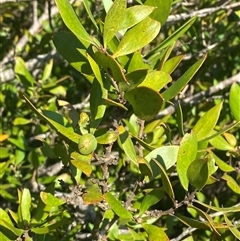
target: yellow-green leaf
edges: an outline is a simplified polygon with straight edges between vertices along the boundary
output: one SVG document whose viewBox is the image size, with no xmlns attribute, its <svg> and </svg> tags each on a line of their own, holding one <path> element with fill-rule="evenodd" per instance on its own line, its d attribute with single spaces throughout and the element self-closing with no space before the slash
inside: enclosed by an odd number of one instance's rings
<svg viewBox="0 0 240 241">
<path fill-rule="evenodd" d="M 197 140 L 200 141 L 204 139 L 209 136 L 216 125 L 221 111 L 222 106 L 222 102 L 220 103 L 209 110 L 200 118 L 194 127 L 193 130 L 195 133 L 197 137 Z"/>
<path fill-rule="evenodd" d="M 116 51 L 113 56 L 114 58 L 121 56 L 129 54 L 134 52 L 142 48 L 148 44 L 156 37 L 160 30 L 161 26 L 159 22 L 147 17 L 142 21 L 129 30 L 127 32 L 123 37 L 119 44 Z"/>
<path fill-rule="evenodd" d="M 197 148 L 198 150 L 197 140 L 196 136 L 194 132 L 189 133 L 191 134 L 185 134 L 180 144 L 177 160 L 177 172 L 181 183 L 185 190 L 188 190 L 188 186 L 189 182 L 187 175 L 187 171 L 190 165 L 195 159 L 197 155 Z"/>
<path fill-rule="evenodd" d="M 239 84 L 235 83 L 233 83 L 230 90 L 229 97 L 229 103 L 232 114 L 234 118 L 238 121 L 240 121 L 240 88 Z"/>
<path fill-rule="evenodd" d="M 106 49 L 108 42 L 113 38 L 120 28 L 121 25 L 125 15 L 126 9 L 126 0 L 115 0 L 113 3 L 106 16 L 104 24 L 103 36 L 104 42 L 104 48 Z"/>
<path fill-rule="evenodd" d="M 111 193 L 107 193 L 103 195 L 105 196 L 104 197 L 110 207 L 120 218 L 127 219 L 132 219 L 132 214 L 122 206 L 122 205 Z"/>
</svg>

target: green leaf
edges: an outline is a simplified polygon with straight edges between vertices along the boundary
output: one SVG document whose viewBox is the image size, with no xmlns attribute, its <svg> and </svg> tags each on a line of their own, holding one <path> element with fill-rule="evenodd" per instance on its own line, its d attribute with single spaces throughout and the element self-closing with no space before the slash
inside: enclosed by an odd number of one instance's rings
<svg viewBox="0 0 240 241">
<path fill-rule="evenodd" d="M 205 186 L 210 175 L 209 172 L 208 164 L 207 160 L 201 159 L 197 159 L 190 164 L 187 171 L 187 177 L 191 185 L 192 185 L 199 190 L 200 190 Z"/>
<path fill-rule="evenodd" d="M 48 192 L 41 191 L 40 193 L 40 197 L 43 203 L 47 205 L 47 206 L 56 207 L 63 205 L 63 204 L 67 202 L 64 200 L 62 200 L 56 197 L 52 194 Z"/>
<path fill-rule="evenodd" d="M 200 141 L 204 139 L 209 136 L 216 125 L 217 122 L 219 117 L 222 106 L 222 102 L 212 108 L 208 111 L 201 117 L 193 128 L 193 130 L 195 133 L 197 137 L 198 141 Z"/>
<path fill-rule="evenodd" d="M 104 194 L 104 197 L 106 201 L 110 207 L 120 218 L 125 219 L 132 219 L 132 214 L 122 206 L 122 205 L 111 193 L 108 193 Z"/>
<path fill-rule="evenodd" d="M 31 195 L 29 189 L 24 188 L 22 192 L 22 194 L 20 200 L 19 209 L 20 207 L 21 219 L 23 220 L 24 226 L 26 226 L 30 224 L 31 216 Z"/>
<path fill-rule="evenodd" d="M 155 8 L 156 7 L 151 6 L 137 5 L 135 6 L 134 6 L 127 8 L 123 21 L 121 23 L 120 29 L 127 29 L 132 27 L 143 20 L 151 14 Z"/>
<path fill-rule="evenodd" d="M 216 155 L 213 153 L 212 154 L 212 155 L 216 163 L 220 169 L 224 172 L 231 172 L 236 170 L 233 168 L 233 167 L 222 160 Z"/>
<path fill-rule="evenodd" d="M 224 219 L 227 224 L 229 229 L 234 236 L 239 240 L 240 240 L 240 232 L 237 228 L 236 225 L 235 225 L 229 220 L 225 214 L 224 215 Z"/>
<path fill-rule="evenodd" d="M 83 0 L 83 3 L 85 8 L 88 15 L 88 16 L 94 25 L 97 30 L 99 30 L 98 27 L 97 22 L 95 20 L 90 8 L 91 4 L 90 6 L 91 2 L 87 0 Z"/>
<path fill-rule="evenodd" d="M 119 45 L 116 51 L 113 56 L 114 58 L 132 53 L 142 48 L 148 44 L 156 37 L 159 32 L 161 27 L 160 23 L 148 17 L 142 21 L 126 32 L 119 44 Z M 135 37 L 138 36 L 137 38 Z"/>
<path fill-rule="evenodd" d="M 175 215 L 180 221 L 189 227 L 199 229 L 207 229 L 211 226 L 205 221 L 206 222 L 199 221 L 195 219 L 184 216 L 179 214 L 178 214 L 176 215 Z"/>
<path fill-rule="evenodd" d="M 45 120 L 50 126 L 54 128 L 61 137 L 70 144 L 73 144 L 76 148 L 76 146 L 78 143 L 80 136 L 80 135 L 74 132 L 72 128 L 67 128 L 57 122 L 52 120 L 44 115 L 34 107 L 34 105 L 29 101 L 27 97 L 23 95 L 23 97 L 29 106 L 34 112 L 37 116 Z"/>
<path fill-rule="evenodd" d="M 140 86 L 133 89 L 131 89 L 125 93 L 124 97 L 129 101 L 133 108 L 134 112 L 140 119 L 145 120 L 150 120 L 154 118 L 157 115 L 161 108 L 163 103 L 163 100 L 160 94 L 156 91 L 150 88 L 144 86 Z"/>
<path fill-rule="evenodd" d="M 234 118 L 238 121 L 240 121 L 240 87 L 237 83 L 233 83 L 230 90 L 229 97 L 229 103 L 232 114 Z"/>
<path fill-rule="evenodd" d="M 149 209 L 149 207 L 150 207 L 156 204 L 157 203 L 163 198 L 164 194 L 163 188 L 157 188 L 155 189 L 154 189 L 145 195 L 144 198 L 141 203 L 139 215 L 145 214 L 143 213 Z"/>
<path fill-rule="evenodd" d="M 0 219 L 0 231 L 4 233 L 3 234 L 9 238 L 9 239 L 5 240 L 7 241 L 12 240 L 17 240 L 13 238 L 19 237 L 23 234 L 24 230 L 23 229 L 15 228 L 13 225 L 2 219 Z"/>
<path fill-rule="evenodd" d="M 153 162 L 158 166 L 160 174 L 161 174 L 161 178 L 163 186 L 164 189 L 171 199 L 174 201 L 175 197 L 173 190 L 172 185 L 168 176 L 165 170 L 161 164 L 155 159 L 152 159 L 152 163 Z M 151 162 L 150 163 L 151 165 Z"/>
<path fill-rule="evenodd" d="M 99 184 L 94 184 L 90 182 L 88 182 L 87 185 L 86 191 L 82 196 L 83 200 L 85 205 L 91 204 L 95 204 L 101 202 L 103 199 L 103 197 L 98 185 Z"/>
<path fill-rule="evenodd" d="M 53 64 L 53 59 L 50 59 L 48 63 L 46 64 L 44 69 L 43 72 L 42 81 L 43 83 L 50 78 L 52 72 Z"/>
<path fill-rule="evenodd" d="M 0 159 L 4 159 L 10 156 L 9 150 L 7 148 L 3 147 L 0 146 Z"/>
<path fill-rule="evenodd" d="M 126 0 L 115 0 L 113 3 L 106 16 L 104 24 L 103 36 L 104 44 L 104 49 L 106 49 L 107 45 L 119 30 L 123 20 L 125 16 L 126 8 Z"/>
<path fill-rule="evenodd" d="M 165 232 L 164 233 L 165 228 L 160 228 L 154 225 L 148 224 L 142 224 L 142 226 L 146 231 L 148 235 L 148 239 L 146 240 L 151 241 L 168 241 L 169 239 Z"/>
<path fill-rule="evenodd" d="M 90 66 L 87 64 L 87 60 L 86 56 L 82 54 L 79 50 L 80 49 L 84 49 L 85 47 L 73 33 L 69 32 L 59 32 L 55 34 L 54 33 L 53 40 L 54 44 L 57 49 L 57 50 L 68 62 L 68 63 L 78 71 L 87 75 L 91 75 L 92 73 Z"/>
<path fill-rule="evenodd" d="M 160 22 L 162 26 L 165 23 L 169 15 L 171 8 L 172 4 L 172 0 L 157 0 L 159 1 L 153 0 L 146 0 L 145 5 L 150 5 L 156 7 L 152 14 L 151 13 L 150 17 Z"/>
<path fill-rule="evenodd" d="M 101 144 L 107 145 L 105 144 L 110 144 L 114 143 L 117 139 L 118 137 L 118 133 L 115 132 L 117 131 L 109 130 L 107 132 L 101 135 L 96 137 L 98 143 Z"/>
<path fill-rule="evenodd" d="M 147 58 L 153 54 L 159 54 L 156 52 L 158 52 L 163 49 L 169 46 L 170 45 L 185 33 L 192 25 L 195 21 L 196 21 L 197 17 L 193 17 L 184 24 L 178 29 L 170 36 L 163 41 L 156 47 L 150 51 L 148 53 L 146 56 Z"/>
<path fill-rule="evenodd" d="M 236 212 L 240 212 L 240 206 L 238 205 L 230 207 L 218 207 L 209 205 L 199 201 L 196 199 L 194 199 L 194 203 L 195 202 L 205 207 L 205 208 L 219 212 L 227 213 Z"/>
<path fill-rule="evenodd" d="M 180 146 L 176 146 L 172 145 L 173 146 L 163 146 L 155 149 L 145 156 L 145 159 L 150 162 L 151 159 L 155 159 L 167 170 L 171 167 L 177 162 L 177 158 L 179 147 Z M 156 170 L 156 166 L 154 163 L 152 167 L 153 171 L 155 177 L 158 174 L 153 170 Z"/>
<path fill-rule="evenodd" d="M 199 60 L 193 65 L 172 85 L 166 90 L 162 93 L 162 95 L 165 101 L 167 101 L 173 98 L 183 89 L 196 73 L 202 65 L 206 58 L 206 54 L 204 57 Z"/>
<path fill-rule="evenodd" d="M 187 171 L 190 165 L 195 159 L 197 155 L 197 148 L 198 150 L 197 140 L 196 136 L 194 132 L 189 133 L 191 134 L 186 133 L 181 141 L 178 153 L 177 162 L 177 171 L 179 179 L 183 187 L 186 191 L 188 190 L 188 186 L 189 182 L 187 175 Z"/>
<path fill-rule="evenodd" d="M 142 175 L 150 177 L 148 178 L 151 179 L 153 175 L 153 172 L 151 167 L 149 163 L 145 158 L 139 157 L 138 160 L 139 169 Z"/>
<path fill-rule="evenodd" d="M 108 91 L 104 86 L 101 73 L 99 67 L 92 57 L 89 55 L 87 55 L 88 60 L 90 64 L 96 79 L 93 80 L 90 97 L 90 101 L 91 119 L 92 120 L 90 123 L 91 132 L 94 133 L 96 129 L 100 123 L 105 113 L 106 107 L 104 99 L 106 99 L 108 95 Z"/>
<path fill-rule="evenodd" d="M 20 57 L 16 57 L 15 60 L 15 66 L 14 70 L 19 81 L 21 81 L 25 88 L 32 87 L 36 82 L 35 80 L 28 70 L 23 59 Z"/>
<path fill-rule="evenodd" d="M 90 175 L 92 172 L 92 167 L 90 162 L 92 158 L 92 154 L 86 155 L 81 155 L 80 153 L 74 152 L 70 154 L 72 159 L 71 162 L 74 166 L 85 174 L 85 175 L 90 176 Z"/>
<path fill-rule="evenodd" d="M 219 237 L 220 235 L 215 227 L 215 224 L 211 217 L 206 213 L 200 209 L 190 204 L 189 203 L 189 208 L 192 208 L 198 212 L 201 217 L 208 221 L 209 224 L 212 230 L 214 230 L 217 235 L 218 233 Z"/>
<path fill-rule="evenodd" d="M 94 58 L 98 65 L 102 67 L 113 79 L 114 81 L 119 82 L 127 82 L 126 78 L 123 72 L 123 69 L 119 63 L 111 56 L 108 53 L 104 52 L 98 51 L 94 53 Z"/>
<path fill-rule="evenodd" d="M 155 91 L 159 91 L 164 87 L 170 82 L 172 81 L 172 80 L 171 76 L 167 73 L 163 71 L 152 71 L 148 73 L 146 77 L 138 86 L 143 86 L 148 87 L 155 90 Z"/>
<path fill-rule="evenodd" d="M 125 129 L 123 126 L 119 126 L 118 129 L 119 134 L 119 138 L 121 145 L 122 148 L 127 156 L 134 164 L 138 165 L 138 161 L 135 149 L 129 134 Z"/>
<path fill-rule="evenodd" d="M 228 174 L 224 173 L 224 174 L 221 178 L 226 181 L 229 188 L 234 192 L 238 194 L 240 194 L 240 187 L 238 183 L 230 176 Z"/>
<path fill-rule="evenodd" d="M 57 6 L 63 21 L 70 31 L 72 31 L 75 35 L 81 42 L 84 46 L 86 49 L 90 44 L 94 44 L 93 40 L 91 38 L 81 23 L 73 9 L 69 1 L 70 0 L 55 0 Z"/>
<path fill-rule="evenodd" d="M 177 55 L 179 56 L 175 56 L 165 62 L 161 70 L 166 72 L 170 74 L 173 72 L 180 63 L 182 60 L 184 56 L 185 55 Z"/>
<path fill-rule="evenodd" d="M 126 75 L 127 82 L 123 82 L 119 83 L 119 88 L 121 92 L 125 92 L 131 89 L 133 89 L 137 87 L 138 85 L 142 83 L 142 82 L 146 77 L 148 73 L 148 71 L 145 67 L 145 69 L 138 69 L 131 72 L 127 74 Z"/>
<path fill-rule="evenodd" d="M 209 140 L 209 143 L 214 147 L 219 150 L 228 151 L 234 151 L 235 149 L 234 147 L 230 145 L 222 135 L 219 135 Z M 212 131 L 211 135 L 212 134 L 217 132 L 213 131 Z"/>
</svg>

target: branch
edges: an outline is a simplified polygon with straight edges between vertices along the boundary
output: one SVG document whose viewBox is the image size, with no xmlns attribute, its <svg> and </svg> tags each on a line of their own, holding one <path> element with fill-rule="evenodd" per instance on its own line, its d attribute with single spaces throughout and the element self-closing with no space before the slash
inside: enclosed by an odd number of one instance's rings
<svg viewBox="0 0 240 241">
<path fill-rule="evenodd" d="M 196 11 L 190 12 L 192 13 L 187 13 L 172 15 L 169 16 L 167 20 L 167 23 L 172 23 L 177 22 L 181 20 L 185 20 L 191 18 L 195 16 L 198 16 L 199 18 L 203 18 L 207 16 L 212 14 L 221 10 L 231 10 L 236 9 L 240 7 L 240 2 L 233 3 L 233 4 L 218 6 L 219 7 L 206 8 Z"/>
<path fill-rule="evenodd" d="M 200 100 L 205 99 L 205 98 L 210 96 L 217 92 L 226 88 L 235 82 L 240 83 L 240 71 L 239 73 L 223 81 L 222 81 L 218 84 L 209 88 L 208 90 L 204 91 L 202 91 L 196 94 L 181 101 L 180 102 L 181 106 L 191 105 L 195 104 Z M 166 115 L 173 114 L 176 110 L 176 102 L 175 104 L 166 108 L 160 112 L 159 113 L 156 118 L 157 119 L 159 119 Z"/>
<path fill-rule="evenodd" d="M 32 25 L 29 29 L 28 31 L 30 35 L 35 35 L 39 30 L 41 28 L 44 21 L 48 20 L 49 17 L 48 12 L 48 8 L 46 3 L 44 11 L 40 18 L 35 22 Z M 15 46 L 15 49 L 20 50 L 21 50 L 24 48 L 28 41 L 28 37 L 29 36 L 26 35 L 22 36 Z M 0 64 L 0 66 L 5 66 L 3 65 L 7 63 L 12 59 L 13 59 L 15 54 L 14 49 L 13 49 L 8 52 L 8 53 L 3 59 Z M 51 10 L 51 17 L 52 17 L 58 13 L 58 10 L 56 6 L 53 6 Z"/>
<path fill-rule="evenodd" d="M 31 71 L 34 69 L 43 67 L 46 63 L 47 62 L 52 58 L 56 59 L 60 59 L 60 55 L 55 51 L 57 50 L 53 50 L 47 54 L 39 55 L 36 58 L 28 60 L 26 63 L 26 66 L 29 71 Z M 10 68 L 12 69 L 8 69 L 0 73 L 0 84 L 2 84 L 5 82 L 11 81 L 14 77 L 15 76 L 14 69 Z"/>
</svg>

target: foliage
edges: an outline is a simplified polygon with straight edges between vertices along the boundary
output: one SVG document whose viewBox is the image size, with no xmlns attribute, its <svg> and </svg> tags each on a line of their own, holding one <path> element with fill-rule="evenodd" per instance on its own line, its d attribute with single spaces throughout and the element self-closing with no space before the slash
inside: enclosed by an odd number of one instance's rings
<svg viewBox="0 0 240 241">
<path fill-rule="evenodd" d="M 2 81 L 0 95 L 2 119 L 0 141 L 0 195 L 2 206 L 0 210 L 0 240 L 7 240 L 180 240 L 187 236 L 186 240 L 240 240 L 239 224 L 240 210 L 239 202 L 240 188 L 239 184 L 240 92 L 239 80 L 220 92 L 220 98 L 209 97 L 204 91 L 230 76 L 237 75 L 239 56 L 234 54 L 239 47 L 239 37 L 233 31 L 239 23 L 239 12 L 236 8 L 229 13 L 221 9 L 214 14 L 201 19 L 194 16 L 171 25 L 168 21 L 169 15 L 183 12 L 189 8 L 178 1 L 137 1 L 129 4 L 124 0 L 106 1 L 76 1 L 73 5 L 67 0 L 54 0 L 60 15 L 46 20 L 43 24 L 43 30 L 32 37 L 23 27 L 11 33 L 16 39 L 19 31 L 30 36 L 26 48 L 16 54 L 14 67 L 15 77 L 11 82 Z M 8 10 L 21 9 L 25 14 L 29 9 L 22 9 L 25 5 L 5 3 L 6 7 L 3 11 L 3 20 L 7 30 L 1 30 L 1 38 L 5 37 L 2 56 L 6 56 L 11 46 L 6 39 L 8 28 L 20 16 L 14 11 L 8 14 Z M 56 54 L 34 73 L 28 70 L 27 62 L 41 53 L 51 52 L 55 48 L 61 56 Z M 199 102 L 184 104 L 184 99 L 203 91 Z M 169 106 L 175 106 L 176 114 L 169 113 L 163 116 L 159 113 Z M 214 39 L 218 45 L 216 53 L 208 48 Z M 199 4 L 199 9 L 208 7 L 213 3 L 206 0 Z M 202 41 L 194 41 L 201 38 L 201 27 L 205 28 Z M 205 43 L 209 51 L 208 56 L 202 50 Z M 20 14 L 26 23 L 28 29 L 29 23 L 24 15 Z M 55 30 L 51 41 L 51 32 Z M 45 11 L 40 7 L 40 13 Z"/>
</svg>

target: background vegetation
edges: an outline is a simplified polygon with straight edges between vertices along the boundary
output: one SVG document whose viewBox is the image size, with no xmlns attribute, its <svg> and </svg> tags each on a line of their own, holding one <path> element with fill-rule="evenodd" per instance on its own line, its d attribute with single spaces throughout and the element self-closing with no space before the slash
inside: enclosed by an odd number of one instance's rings
<svg viewBox="0 0 240 241">
<path fill-rule="evenodd" d="M 67 1 L 16 1 L 2 0 L 0 7 L 1 78 L 0 108 L 1 118 L 0 129 L 0 240 L 189 240 L 240 240 L 239 226 L 240 222 L 240 174 L 239 126 L 240 116 L 240 28 L 239 23 L 240 5 L 239 1 L 157 1 L 162 11 L 160 19 L 149 12 L 150 17 L 155 20 L 156 27 L 162 25 L 159 33 L 136 50 L 125 53 L 120 49 L 119 56 L 111 57 L 116 50 L 124 32 L 116 29 L 112 37 L 107 34 L 117 26 L 118 18 L 123 22 L 123 14 L 105 17 L 113 1 L 70 1 L 76 16 L 72 13 Z M 81 153 L 77 146 L 79 137 L 91 131 L 97 138 L 98 146 L 89 154 Z M 165 82 L 159 85 L 142 83 L 143 89 L 136 82 L 136 76 L 142 79 L 142 69 L 161 72 Z M 119 68 L 133 87 L 129 89 L 111 72 Z M 140 107 L 133 99 L 138 95 L 140 90 L 145 90 L 139 94 L 145 98 Z M 152 100 L 145 96 L 147 90 L 153 96 L 160 91 L 161 95 Z M 130 44 L 137 36 L 133 36 L 126 40 L 131 51 L 136 43 Z M 141 5 L 141 1 L 129 1 L 127 6 Z M 155 1 L 145 1 L 145 5 L 153 6 Z M 77 17 L 81 21 L 76 25 L 71 23 Z M 108 53 L 110 57 L 106 60 L 102 54 Z M 156 109 L 154 103 L 158 103 L 161 109 Z M 139 75 L 128 75 L 132 71 Z"/>
</svg>

